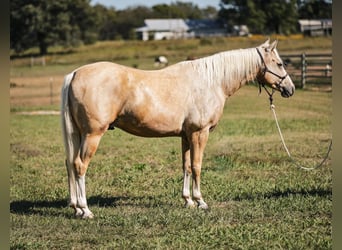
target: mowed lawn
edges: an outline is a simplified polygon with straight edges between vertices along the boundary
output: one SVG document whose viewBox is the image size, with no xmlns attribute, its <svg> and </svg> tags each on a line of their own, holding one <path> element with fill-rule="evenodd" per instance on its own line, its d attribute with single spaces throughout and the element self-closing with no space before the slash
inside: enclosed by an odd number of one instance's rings
<svg viewBox="0 0 342 250">
<path fill-rule="evenodd" d="M 283 149 L 269 105 L 267 96 L 264 92 L 259 96 L 257 87 L 252 85 L 244 87 L 228 100 L 220 123 L 211 134 L 205 153 L 202 171 L 202 194 L 210 207 L 208 211 L 184 208 L 181 196 L 182 180 L 180 138 L 147 139 L 133 136 L 116 129 L 105 134 L 87 172 L 87 194 L 89 206 L 96 218 L 90 220 L 75 219 L 71 208 L 67 207 L 68 194 L 66 170 L 64 164 L 64 152 L 58 115 L 25 115 L 12 112 L 10 118 L 10 147 L 11 151 L 10 172 L 10 218 L 11 222 L 10 245 L 12 249 L 301 249 L 332 249 L 332 171 L 330 157 L 323 167 L 313 171 L 304 171 L 293 165 Z M 328 92 L 298 90 L 292 98 L 284 99 L 277 93 L 274 101 L 281 128 L 292 155 L 307 167 L 320 162 L 327 150 L 331 136 L 332 94 Z"/>
</svg>

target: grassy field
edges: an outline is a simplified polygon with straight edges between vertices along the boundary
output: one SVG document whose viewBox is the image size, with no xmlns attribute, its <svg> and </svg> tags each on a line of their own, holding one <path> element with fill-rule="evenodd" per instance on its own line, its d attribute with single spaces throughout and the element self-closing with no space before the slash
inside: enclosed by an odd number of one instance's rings
<svg viewBox="0 0 342 250">
<path fill-rule="evenodd" d="M 258 98 L 256 86 L 246 86 L 228 101 L 221 123 L 211 135 L 206 151 L 203 170 L 203 194 L 211 208 L 208 212 L 183 208 L 181 197 L 181 179 L 180 140 L 176 138 L 146 139 L 132 136 L 118 130 L 106 133 L 88 171 L 87 188 L 89 204 L 96 217 L 90 221 L 75 220 L 72 216 L 72 210 L 67 207 L 67 182 L 58 116 L 30 116 L 11 114 L 11 189 L 11 247 L 26 249 L 55 249 L 59 248 L 76 249 L 105 248 L 122 249 L 180 249 L 330 249 L 332 245 L 331 233 L 332 201 L 332 176 L 330 162 L 321 169 L 310 172 L 299 170 L 291 164 L 281 146 L 265 94 Z M 284 100 L 277 96 L 276 103 L 281 126 L 293 155 L 306 164 L 317 163 L 324 154 L 330 137 L 331 111 L 331 94 L 298 91 L 292 99 Z"/>
<path fill-rule="evenodd" d="M 202 176 L 202 191 L 204 198 L 210 207 L 209 211 L 183 208 L 181 195 L 182 179 L 180 145 L 180 138 L 147 139 L 133 136 L 118 130 L 108 131 L 103 138 L 96 154 L 93 158 L 87 174 L 87 194 L 89 206 L 96 217 L 92 220 L 74 220 L 72 209 L 67 207 L 67 176 L 64 164 L 64 152 L 58 115 L 23 115 L 16 111 L 43 109 L 58 109 L 58 96 L 52 105 L 39 99 L 40 83 L 29 85 L 44 77 L 48 80 L 51 75 L 58 77 L 77 63 L 77 58 L 64 66 L 56 63 L 45 67 L 46 72 L 39 66 L 31 68 L 24 63 L 25 57 L 12 61 L 11 80 L 21 87 L 20 77 L 26 77 L 29 88 L 37 97 L 37 101 L 30 103 L 19 100 L 27 93 L 20 93 L 25 87 L 11 88 L 10 153 L 10 243 L 11 249 L 232 249 L 332 249 L 332 172 L 330 159 L 323 167 L 314 171 L 299 170 L 291 163 L 282 147 L 266 94 L 258 95 L 258 88 L 252 85 L 244 87 L 227 101 L 223 116 L 217 128 L 211 133 L 204 157 Z M 291 99 L 282 99 L 278 93 L 274 101 L 281 126 L 290 151 L 303 164 L 310 165 L 318 163 L 326 152 L 331 134 L 331 92 L 298 90 Z M 77 52 L 55 57 L 78 56 Z M 303 48 L 315 43 L 310 40 L 306 45 L 300 40 Z M 319 46 L 314 49 L 324 49 L 325 45 Z M 89 55 L 96 55 L 95 49 Z M 150 58 L 141 58 L 147 62 Z"/>
</svg>

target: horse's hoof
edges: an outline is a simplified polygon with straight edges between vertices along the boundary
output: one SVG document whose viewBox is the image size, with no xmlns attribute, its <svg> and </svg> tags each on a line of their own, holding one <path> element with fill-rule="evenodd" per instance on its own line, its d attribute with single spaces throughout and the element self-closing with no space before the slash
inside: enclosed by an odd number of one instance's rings
<svg viewBox="0 0 342 250">
<path fill-rule="evenodd" d="M 82 219 L 90 219 L 94 218 L 94 216 L 92 212 L 88 209 L 86 207 L 86 210 L 85 208 L 82 216 Z"/>
<path fill-rule="evenodd" d="M 93 213 L 89 213 L 91 214 L 83 214 L 82 219 L 93 219 L 94 217 Z"/>
<path fill-rule="evenodd" d="M 74 213 L 75 218 L 82 218 L 83 214 L 84 214 L 82 210 L 79 208 L 75 208 L 75 215 Z"/>
<path fill-rule="evenodd" d="M 198 207 L 199 209 L 208 210 L 209 208 L 210 207 L 206 204 L 204 205 L 199 205 Z"/>
<path fill-rule="evenodd" d="M 184 206 L 186 208 L 194 208 L 195 207 L 195 203 L 191 200 L 187 200 Z"/>
<path fill-rule="evenodd" d="M 203 201 L 199 201 L 198 203 L 198 207 L 199 209 L 208 210 L 209 208 L 209 206 Z"/>
<path fill-rule="evenodd" d="M 94 218 L 94 216 L 92 212 L 88 209 L 76 208 L 75 213 L 75 218 L 86 219 L 90 219 Z"/>
</svg>

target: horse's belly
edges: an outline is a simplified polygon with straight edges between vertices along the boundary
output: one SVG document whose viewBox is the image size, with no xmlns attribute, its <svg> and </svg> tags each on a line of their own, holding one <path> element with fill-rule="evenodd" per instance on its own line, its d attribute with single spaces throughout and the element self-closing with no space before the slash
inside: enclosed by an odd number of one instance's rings
<svg viewBox="0 0 342 250">
<path fill-rule="evenodd" d="M 143 120 L 138 120 L 134 117 L 118 117 L 113 123 L 112 125 L 125 131 L 131 134 L 144 137 L 158 137 L 177 136 L 181 134 L 182 129 L 182 125 L 178 122 L 169 120 L 161 122 L 157 120 L 153 120 L 148 122 L 144 122 Z"/>
</svg>

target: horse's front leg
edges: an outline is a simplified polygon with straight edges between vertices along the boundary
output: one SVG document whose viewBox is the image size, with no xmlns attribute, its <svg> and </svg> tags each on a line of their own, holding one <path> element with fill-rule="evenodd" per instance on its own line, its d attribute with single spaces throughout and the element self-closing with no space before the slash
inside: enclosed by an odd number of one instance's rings
<svg viewBox="0 0 342 250">
<path fill-rule="evenodd" d="M 182 137 L 182 153 L 183 171 L 183 175 L 184 173 L 183 180 L 183 186 L 182 197 L 184 198 L 185 202 L 185 207 L 193 207 L 195 204 L 191 198 L 190 189 L 191 176 L 192 172 L 191 168 L 190 149 L 189 143 L 187 138 L 186 137 Z"/>
<path fill-rule="evenodd" d="M 193 199 L 197 201 L 198 205 L 198 207 L 204 209 L 208 209 L 208 206 L 204 201 L 201 194 L 200 187 L 200 181 L 201 169 L 203 157 L 204 150 L 209 136 L 209 129 L 203 129 L 205 130 L 198 131 L 191 134 L 190 146 L 191 164 L 192 173 L 193 181 Z"/>
</svg>

